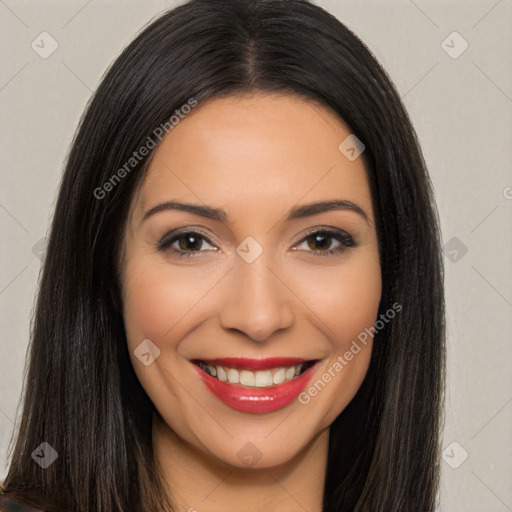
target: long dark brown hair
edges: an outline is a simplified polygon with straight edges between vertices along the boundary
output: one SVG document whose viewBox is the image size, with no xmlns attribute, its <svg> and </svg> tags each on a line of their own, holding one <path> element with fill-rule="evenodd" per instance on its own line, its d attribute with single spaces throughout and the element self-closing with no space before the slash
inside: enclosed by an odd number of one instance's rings
<svg viewBox="0 0 512 512">
<path fill-rule="evenodd" d="M 129 359 L 123 323 L 117 260 L 129 206 L 142 179 L 154 149 L 106 192 L 104 186 L 163 123 L 192 98 L 200 105 L 214 98 L 257 91 L 291 93 L 320 103 L 334 111 L 366 146 L 364 154 L 377 222 L 383 285 L 380 314 L 398 303 L 403 309 L 376 335 L 368 374 L 356 396 L 331 426 L 323 511 L 328 512 L 434 512 L 438 488 L 445 363 L 443 272 L 438 219 L 426 166 L 413 128 L 395 87 L 370 51 L 347 27 L 320 7 L 303 0 L 193 0 L 162 15 L 143 30 L 111 66 L 85 110 L 68 156 L 51 226 L 33 321 L 20 427 L 14 435 L 4 490 L 36 500 L 49 510 L 82 512 L 105 511 L 131 512 L 173 510 L 155 464 L 150 437 L 154 408 L 135 375 Z M 44 441 L 59 453 L 55 462 L 45 470 L 35 463 L 30 454 Z"/>
</svg>

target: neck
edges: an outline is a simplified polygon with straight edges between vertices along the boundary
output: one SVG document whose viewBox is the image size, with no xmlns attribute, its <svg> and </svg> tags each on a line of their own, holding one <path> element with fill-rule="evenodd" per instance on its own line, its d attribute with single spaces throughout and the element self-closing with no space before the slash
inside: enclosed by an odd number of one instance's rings
<svg viewBox="0 0 512 512">
<path fill-rule="evenodd" d="M 153 422 L 153 446 L 156 459 L 173 500 L 178 506 L 177 510 L 191 512 L 241 512 L 259 512 L 263 509 L 269 512 L 303 512 L 307 510 L 311 512 L 321 512 L 328 452 L 329 430 L 324 430 L 292 459 L 278 466 L 260 469 L 234 467 L 219 460 L 178 437 L 157 415 Z"/>
</svg>

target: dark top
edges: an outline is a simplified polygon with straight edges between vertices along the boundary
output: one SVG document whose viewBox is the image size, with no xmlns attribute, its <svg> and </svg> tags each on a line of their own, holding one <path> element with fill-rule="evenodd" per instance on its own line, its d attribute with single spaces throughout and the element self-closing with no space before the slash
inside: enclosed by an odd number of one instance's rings
<svg viewBox="0 0 512 512">
<path fill-rule="evenodd" d="M 0 494 L 0 512 L 44 512 L 43 509 L 30 502 L 15 495 L 11 494 Z"/>
</svg>

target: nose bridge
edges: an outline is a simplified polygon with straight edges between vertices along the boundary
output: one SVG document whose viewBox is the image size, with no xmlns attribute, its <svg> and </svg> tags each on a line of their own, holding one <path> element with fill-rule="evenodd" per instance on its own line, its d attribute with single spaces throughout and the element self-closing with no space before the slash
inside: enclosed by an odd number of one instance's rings
<svg viewBox="0 0 512 512">
<path fill-rule="evenodd" d="M 263 342 L 271 336 L 273 332 L 289 327 L 293 322 L 294 317 L 291 302 L 290 292 L 277 276 L 280 270 L 274 270 L 276 263 L 270 248 L 265 249 L 253 260 L 237 255 L 235 259 L 233 271 L 229 283 L 230 289 L 226 295 L 226 299 L 222 306 L 221 317 L 221 323 L 223 327 L 239 330 L 255 341 Z M 247 248 L 243 243 L 239 248 Z"/>
</svg>

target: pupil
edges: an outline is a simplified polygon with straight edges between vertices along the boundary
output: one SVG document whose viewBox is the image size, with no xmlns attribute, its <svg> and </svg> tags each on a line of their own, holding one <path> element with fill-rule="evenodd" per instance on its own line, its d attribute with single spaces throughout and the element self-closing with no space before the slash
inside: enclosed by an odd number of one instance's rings
<svg viewBox="0 0 512 512">
<path fill-rule="evenodd" d="M 316 247 L 309 247 L 315 250 L 324 250 L 329 248 L 330 244 L 330 238 L 331 237 L 320 234 L 318 234 L 313 236 L 314 244 L 318 246 Z"/>
<path fill-rule="evenodd" d="M 192 234 L 188 234 L 186 235 L 180 239 L 180 249 L 187 250 L 199 250 L 201 246 L 201 239 Z"/>
</svg>

